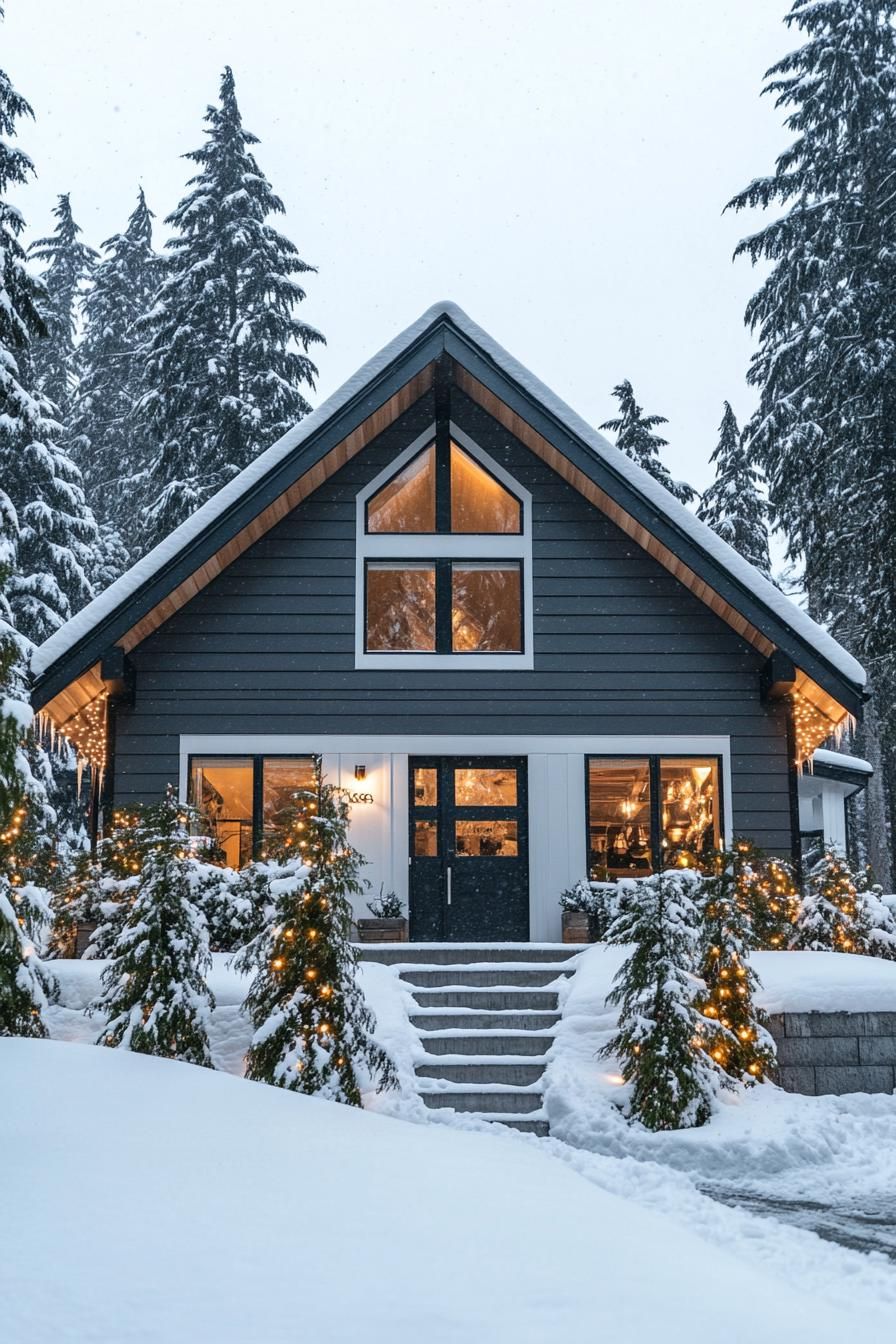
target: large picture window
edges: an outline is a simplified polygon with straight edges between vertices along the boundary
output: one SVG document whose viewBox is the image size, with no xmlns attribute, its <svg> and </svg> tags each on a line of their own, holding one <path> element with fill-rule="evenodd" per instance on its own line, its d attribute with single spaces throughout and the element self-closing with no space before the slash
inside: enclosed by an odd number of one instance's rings
<svg viewBox="0 0 896 1344">
<path fill-rule="evenodd" d="M 194 756 L 189 759 L 189 801 L 201 811 L 210 834 L 217 842 L 227 866 L 239 869 L 264 852 L 265 842 L 286 823 L 295 793 L 316 788 L 317 762 L 313 756 L 290 757 L 240 756 Z"/>
<path fill-rule="evenodd" d="M 663 867 L 691 865 L 721 844 L 721 806 L 719 761 L 717 757 L 587 757 L 588 873 L 592 880 L 645 876 Z"/>
<path fill-rule="evenodd" d="M 449 436 L 436 437 L 434 431 L 422 436 L 359 496 L 356 628 L 356 658 L 359 664 L 384 667 L 398 657 L 408 665 L 430 668 L 451 660 L 471 666 L 531 667 L 531 497 L 454 425 Z"/>
</svg>

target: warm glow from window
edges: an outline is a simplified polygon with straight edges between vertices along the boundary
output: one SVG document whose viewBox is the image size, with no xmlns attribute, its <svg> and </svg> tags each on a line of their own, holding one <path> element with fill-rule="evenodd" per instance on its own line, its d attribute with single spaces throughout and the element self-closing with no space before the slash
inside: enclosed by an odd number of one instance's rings
<svg viewBox="0 0 896 1344">
<path fill-rule="evenodd" d="M 367 528 L 370 533 L 433 533 L 436 529 L 436 488 L 435 447 L 431 446 L 415 457 L 369 500 L 367 507 Z"/>
<path fill-rule="evenodd" d="M 651 824 L 649 763 L 647 759 L 592 759 L 588 767 L 589 811 L 589 874 L 595 881 L 622 876 L 643 876 L 653 871 L 650 840 Z"/>
<path fill-rule="evenodd" d="M 718 811 L 718 765 L 714 760 L 676 758 L 660 760 L 661 828 L 664 862 L 685 865 L 694 862 L 703 854 L 721 845 Z"/>
<path fill-rule="evenodd" d="M 370 562 L 367 568 L 367 650 L 371 652 L 433 652 L 436 648 L 436 573 L 434 564 L 415 564 L 397 565 L 391 562 Z"/>
<path fill-rule="evenodd" d="M 452 564 L 452 651 L 461 653 L 472 652 L 520 652 L 522 647 L 521 594 L 521 573 L 519 563 L 500 564 Z"/>
<path fill-rule="evenodd" d="M 520 502 L 483 467 L 461 448 L 452 443 L 450 460 L 451 480 L 451 529 L 453 533 L 504 534 L 519 534 L 522 530 L 522 508 Z"/>
<path fill-rule="evenodd" d="M 646 757 L 640 758 L 588 758 L 588 814 L 589 874 L 593 880 L 643 876 L 659 867 L 692 866 L 713 849 L 721 847 L 718 761 L 713 758 L 669 758 Z"/>
</svg>

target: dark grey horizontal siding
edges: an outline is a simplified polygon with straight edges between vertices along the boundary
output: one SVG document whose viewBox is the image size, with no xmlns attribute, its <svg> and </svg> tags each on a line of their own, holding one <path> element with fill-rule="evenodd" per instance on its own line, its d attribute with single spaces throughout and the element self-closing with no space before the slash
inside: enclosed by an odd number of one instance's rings
<svg viewBox="0 0 896 1344">
<path fill-rule="evenodd" d="M 785 850 L 790 846 L 785 726 L 782 707 L 759 704 L 760 656 L 585 500 L 473 404 L 458 396 L 453 413 L 467 431 L 533 494 L 534 670 L 522 672 L 363 670 L 354 669 L 355 494 L 423 429 L 432 412 L 420 404 L 321 488 L 136 650 L 137 702 L 118 714 L 115 788 L 121 802 L 152 797 L 177 776 L 180 733 L 323 733 L 731 734 L 735 826 L 769 848 Z"/>
</svg>

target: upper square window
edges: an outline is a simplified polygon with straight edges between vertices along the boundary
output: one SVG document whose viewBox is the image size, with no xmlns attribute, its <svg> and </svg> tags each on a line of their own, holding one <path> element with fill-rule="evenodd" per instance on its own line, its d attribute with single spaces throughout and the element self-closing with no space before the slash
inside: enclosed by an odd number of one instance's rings
<svg viewBox="0 0 896 1344">
<path fill-rule="evenodd" d="M 522 531 L 522 502 L 463 448 L 451 441 L 448 460 L 443 464 L 438 461 L 435 444 L 430 445 L 407 463 L 368 500 L 366 515 L 367 532 L 373 534 L 423 534 L 446 533 L 489 535 L 519 535 Z"/>
</svg>

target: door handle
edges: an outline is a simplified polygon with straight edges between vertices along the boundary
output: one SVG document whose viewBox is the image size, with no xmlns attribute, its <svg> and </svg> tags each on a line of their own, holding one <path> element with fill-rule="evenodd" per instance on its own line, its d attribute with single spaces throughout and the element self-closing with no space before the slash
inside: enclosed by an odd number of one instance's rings
<svg viewBox="0 0 896 1344">
<path fill-rule="evenodd" d="M 450 864 L 446 869 L 446 889 L 447 905 L 450 906 L 452 902 L 452 870 Z"/>
</svg>

